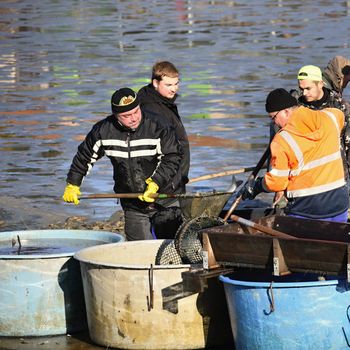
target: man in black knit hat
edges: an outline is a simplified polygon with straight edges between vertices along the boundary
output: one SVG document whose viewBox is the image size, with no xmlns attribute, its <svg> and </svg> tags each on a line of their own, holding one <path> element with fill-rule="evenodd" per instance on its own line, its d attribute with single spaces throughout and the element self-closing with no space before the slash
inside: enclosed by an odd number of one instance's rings
<svg viewBox="0 0 350 350">
<path fill-rule="evenodd" d="M 276 89 L 269 93 L 266 100 L 266 109 L 271 119 L 280 129 L 271 142 L 270 148 L 271 152 L 270 169 L 263 177 L 258 177 L 253 185 L 245 186 L 242 195 L 242 199 L 252 199 L 261 192 L 275 192 L 284 191 L 288 203 L 284 213 L 291 216 L 340 222 L 347 222 L 349 200 L 344 176 L 340 146 L 340 134 L 344 124 L 344 113 L 337 108 L 327 108 L 320 110 L 314 110 L 301 106 L 297 107 L 297 100 L 284 89 Z"/>
<path fill-rule="evenodd" d="M 181 173 L 179 169 L 182 156 L 182 150 L 172 129 L 163 125 L 150 114 L 140 110 L 138 94 L 129 88 L 123 88 L 116 91 L 112 96 L 111 100 L 112 114 L 95 124 L 84 140 L 79 146 L 67 176 L 67 184 L 63 196 L 64 201 L 75 204 L 79 204 L 80 186 L 85 176 L 89 173 L 95 162 L 105 155 L 110 159 L 113 167 L 114 193 L 144 193 L 137 199 L 121 198 L 121 203 L 125 216 L 125 233 L 127 240 L 141 240 L 154 238 L 151 231 L 151 217 L 159 210 L 163 209 L 164 200 L 156 200 L 151 196 L 159 191 L 163 193 L 181 193 Z"/>
</svg>

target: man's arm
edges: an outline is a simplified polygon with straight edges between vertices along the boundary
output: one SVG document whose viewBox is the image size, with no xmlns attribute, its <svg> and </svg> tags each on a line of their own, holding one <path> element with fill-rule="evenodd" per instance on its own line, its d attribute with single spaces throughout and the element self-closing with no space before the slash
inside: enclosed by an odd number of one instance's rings
<svg viewBox="0 0 350 350">
<path fill-rule="evenodd" d="M 73 159 L 71 164 L 70 169 L 67 175 L 67 183 L 74 184 L 72 185 L 80 186 L 84 177 L 89 173 L 95 162 L 103 156 L 104 152 L 102 147 L 102 143 L 98 135 L 98 130 L 95 126 L 87 135 L 83 142 L 78 146 L 78 150 Z"/>
<path fill-rule="evenodd" d="M 183 156 L 183 151 L 181 146 L 178 140 L 177 140 L 175 132 L 173 128 L 169 126 L 170 127 L 162 127 L 159 133 L 161 149 L 160 148 L 159 160 L 156 168 L 151 177 L 157 184 L 161 187 L 168 183 L 172 181 L 179 170 L 181 160 Z"/>
</svg>

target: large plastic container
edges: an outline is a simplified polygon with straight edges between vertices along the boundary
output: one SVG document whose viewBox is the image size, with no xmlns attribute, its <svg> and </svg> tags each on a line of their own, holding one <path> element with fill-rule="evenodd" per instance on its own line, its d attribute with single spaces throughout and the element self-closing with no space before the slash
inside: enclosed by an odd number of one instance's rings
<svg viewBox="0 0 350 350">
<path fill-rule="evenodd" d="M 215 277 L 211 280 L 207 289 L 202 293 L 189 293 L 183 290 L 183 285 L 181 273 L 189 270 L 191 265 L 154 265 L 157 252 L 164 240 L 149 240 L 127 242 L 83 249 L 76 254 L 75 258 L 80 261 L 81 267 L 90 337 L 95 342 L 108 348 L 129 349 L 198 349 L 206 347 L 212 347 L 229 344 L 225 348 L 233 348 L 233 343 L 223 285 Z"/>
<path fill-rule="evenodd" d="M 257 274 L 237 274 L 218 277 L 224 284 L 230 319 L 236 350 L 265 349 L 284 349 L 288 350 L 299 349 L 328 349 L 349 349 L 350 335 L 350 293 L 347 282 L 343 279 L 336 278 L 324 279 L 319 280 L 318 276 L 297 274 L 283 277 L 264 277 Z"/>
<path fill-rule="evenodd" d="M 91 246 L 125 241 L 122 235 L 104 231 L 74 230 L 29 230 L 27 231 L 9 231 L 0 233 L 0 336 L 16 337 L 23 336 L 38 336 L 55 335 L 76 332 L 87 328 L 85 305 L 79 264 L 73 257 L 74 253 L 81 249 Z"/>
</svg>

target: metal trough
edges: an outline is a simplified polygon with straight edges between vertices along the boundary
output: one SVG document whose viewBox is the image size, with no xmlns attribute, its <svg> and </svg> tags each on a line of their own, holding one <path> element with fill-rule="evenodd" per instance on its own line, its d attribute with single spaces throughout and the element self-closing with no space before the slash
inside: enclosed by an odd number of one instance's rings
<svg viewBox="0 0 350 350">
<path fill-rule="evenodd" d="M 292 272 L 311 272 L 338 275 L 346 275 L 350 261 L 350 235 L 350 224 L 338 223 L 314 220 L 300 219 L 284 216 L 272 216 L 259 219 L 257 223 L 290 235 L 292 239 L 267 236 L 252 228 L 236 223 L 224 226 L 210 228 L 202 231 L 203 237 L 203 249 L 208 255 L 208 268 L 217 265 L 269 269 L 276 275 Z"/>
<path fill-rule="evenodd" d="M 272 215 L 253 220 L 258 224 L 291 236 L 288 238 L 279 238 L 267 235 L 254 228 L 239 223 L 235 223 L 203 229 L 199 233 L 203 247 L 203 268 L 196 271 L 187 271 L 182 274 L 185 290 L 190 291 L 202 291 L 208 288 L 207 281 L 212 278 L 231 271 L 246 269 L 250 270 L 258 269 L 266 271 L 272 275 L 279 276 L 296 272 L 312 272 L 327 275 L 343 276 L 350 282 L 350 224 L 297 218 L 279 215 Z"/>
</svg>

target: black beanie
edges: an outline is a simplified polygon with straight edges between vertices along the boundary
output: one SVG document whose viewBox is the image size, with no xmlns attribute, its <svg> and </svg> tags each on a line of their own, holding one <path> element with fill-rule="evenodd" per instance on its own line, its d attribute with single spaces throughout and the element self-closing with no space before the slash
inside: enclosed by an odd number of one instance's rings
<svg viewBox="0 0 350 350">
<path fill-rule="evenodd" d="M 269 113 L 283 110 L 284 109 L 297 105 L 297 100 L 289 93 L 284 89 L 283 88 L 279 88 L 270 92 L 267 97 L 265 107 L 267 112 Z"/>
<path fill-rule="evenodd" d="M 117 114 L 119 113 L 123 113 L 131 110 L 135 108 L 139 105 L 139 100 L 136 92 L 129 88 L 121 88 L 113 93 L 111 100 L 111 102 L 112 112 Z"/>
</svg>

